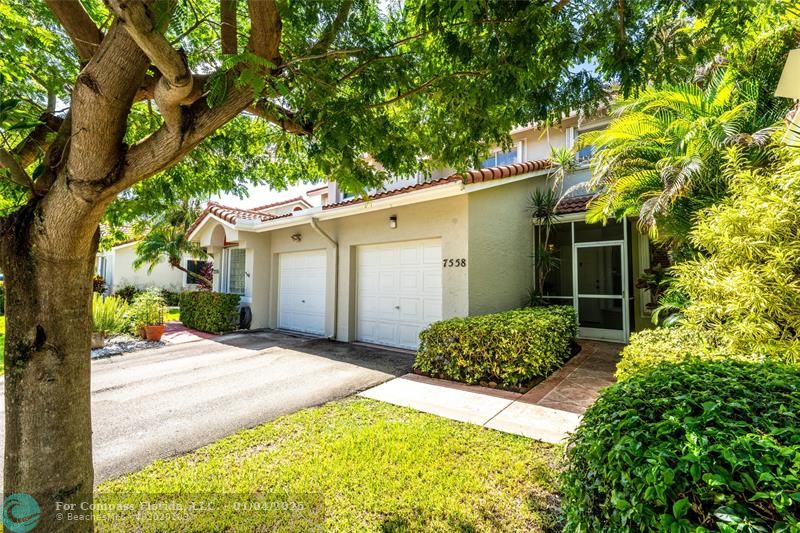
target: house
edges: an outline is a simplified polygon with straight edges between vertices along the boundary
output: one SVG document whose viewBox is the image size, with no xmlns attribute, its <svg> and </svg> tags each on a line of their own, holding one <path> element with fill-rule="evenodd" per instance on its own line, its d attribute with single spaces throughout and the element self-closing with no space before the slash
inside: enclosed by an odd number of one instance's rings
<svg viewBox="0 0 800 533">
<path fill-rule="evenodd" d="M 482 168 L 461 174 L 444 171 L 425 178 L 416 176 L 398 179 L 362 198 L 345 194 L 332 182 L 307 192 L 322 201 L 319 206 L 278 214 L 211 203 L 189 230 L 189 235 L 215 257 L 214 290 L 242 294 L 242 304 L 251 307 L 253 328 L 276 328 L 347 341 L 356 341 L 415 350 L 420 332 L 431 322 L 451 317 L 498 312 L 522 306 L 534 281 L 534 232 L 528 208 L 530 194 L 537 189 L 552 186 L 551 147 L 570 146 L 582 131 L 606 126 L 607 119 L 580 123 L 575 116 L 545 130 L 530 127 L 514 130 L 512 150 L 495 150 Z M 577 306 L 582 337 L 626 342 L 630 331 L 649 323 L 647 291 L 634 288 L 634 281 L 651 262 L 651 244 L 629 221 L 590 226 L 583 221 L 588 196 L 575 196 L 562 200 L 552 242 L 561 258 L 560 267 L 549 275 L 544 288 L 550 301 Z M 578 155 L 584 164 L 566 178 L 565 188 L 589 178 L 588 150 Z"/>
<path fill-rule="evenodd" d="M 95 273 L 104 279 L 109 291 L 113 293 L 126 286 L 132 286 L 138 289 L 155 287 L 174 292 L 197 289 L 196 278 L 178 269 L 171 267 L 164 258 L 150 272 L 147 264 L 137 269 L 132 265 L 136 257 L 136 247 L 139 239 L 131 239 L 96 255 Z M 251 210 L 273 216 L 281 216 L 312 207 L 310 202 L 300 197 L 251 208 Z M 192 272 L 199 273 L 206 261 L 186 256 L 181 259 L 181 266 Z"/>
</svg>

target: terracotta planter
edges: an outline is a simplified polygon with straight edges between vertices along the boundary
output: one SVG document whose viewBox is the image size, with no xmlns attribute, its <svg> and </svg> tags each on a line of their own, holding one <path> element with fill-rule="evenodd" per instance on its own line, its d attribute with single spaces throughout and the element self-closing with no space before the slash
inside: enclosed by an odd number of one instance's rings
<svg viewBox="0 0 800 533">
<path fill-rule="evenodd" d="M 137 336 L 143 339 L 146 339 L 146 334 L 145 327 L 138 327 L 136 331 Z"/>
<path fill-rule="evenodd" d="M 165 325 L 160 325 L 145 326 L 145 331 L 147 340 L 154 341 L 160 341 L 165 331 Z"/>
</svg>

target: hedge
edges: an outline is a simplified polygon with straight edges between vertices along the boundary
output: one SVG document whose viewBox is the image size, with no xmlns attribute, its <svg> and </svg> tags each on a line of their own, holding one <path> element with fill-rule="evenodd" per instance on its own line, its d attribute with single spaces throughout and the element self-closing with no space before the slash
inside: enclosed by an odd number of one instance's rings
<svg viewBox="0 0 800 533">
<path fill-rule="evenodd" d="M 562 481 L 563 506 L 567 531 L 709 531 L 798 531 L 800 515 L 800 370 L 796 366 L 738 361 L 693 361 L 666 363 L 631 375 L 627 380 L 607 388 L 587 412 L 568 446 L 566 470 Z"/>
<path fill-rule="evenodd" d="M 193 329 L 216 334 L 234 330 L 238 327 L 240 295 L 203 291 L 187 291 L 180 294 L 180 312 L 181 322 L 186 326 Z"/>
<path fill-rule="evenodd" d="M 639 372 L 645 371 L 665 362 L 677 363 L 693 359 L 714 360 L 732 360 L 754 362 L 763 362 L 769 360 L 776 362 L 791 362 L 792 343 L 795 352 L 799 352 L 796 341 L 786 343 L 782 348 L 777 342 L 770 346 L 761 346 L 762 349 L 744 351 L 721 347 L 708 334 L 686 326 L 667 328 L 656 328 L 632 334 L 629 343 L 621 352 L 621 359 L 617 366 L 617 379 L 624 380 Z"/>
<path fill-rule="evenodd" d="M 500 313 L 445 320 L 433 324 L 420 334 L 420 347 L 413 367 L 424 373 L 470 383 L 475 383 L 484 380 L 506 386 L 518 386 L 547 375 L 556 369 L 570 357 L 572 345 L 577 329 L 576 315 L 573 306 L 552 306 L 528 308 Z"/>
</svg>

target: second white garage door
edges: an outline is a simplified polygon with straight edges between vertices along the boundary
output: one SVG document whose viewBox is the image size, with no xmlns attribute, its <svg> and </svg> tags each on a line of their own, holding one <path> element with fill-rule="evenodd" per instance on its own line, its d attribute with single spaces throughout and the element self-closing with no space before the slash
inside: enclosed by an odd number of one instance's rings
<svg viewBox="0 0 800 533">
<path fill-rule="evenodd" d="M 278 323 L 279 328 L 297 331 L 317 335 L 324 335 L 326 318 L 326 252 L 322 250 L 306 252 L 280 254 L 279 259 L 279 278 Z"/>
<path fill-rule="evenodd" d="M 418 348 L 418 335 L 426 326 L 442 318 L 442 269 L 440 240 L 439 239 L 358 247 L 357 259 L 357 338 L 362 341 L 411 349 Z"/>
</svg>

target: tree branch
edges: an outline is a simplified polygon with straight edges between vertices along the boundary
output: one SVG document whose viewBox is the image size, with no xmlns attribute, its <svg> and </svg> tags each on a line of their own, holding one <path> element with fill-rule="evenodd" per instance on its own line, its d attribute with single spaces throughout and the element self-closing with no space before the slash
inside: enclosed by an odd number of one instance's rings
<svg viewBox="0 0 800 533">
<path fill-rule="evenodd" d="M 111 8 L 122 23 L 130 36 L 158 69 L 162 76 L 154 88 L 154 98 L 168 128 L 178 132 L 183 120 L 181 105 L 190 103 L 189 98 L 193 91 L 194 79 L 183 54 L 173 48 L 153 19 L 153 15 L 141 0 L 109 0 Z"/>
<path fill-rule="evenodd" d="M 234 55 L 238 53 L 237 25 L 237 12 L 236 8 L 237 0 L 220 0 L 221 45 L 222 53 L 229 55 Z"/>
<path fill-rule="evenodd" d="M 422 84 L 407 91 L 397 96 L 385 101 L 369 105 L 367 109 L 373 109 L 387 106 L 401 100 L 422 92 L 436 82 L 451 76 L 481 76 L 482 72 L 470 71 L 457 71 L 445 76 L 435 76 Z"/>
<path fill-rule="evenodd" d="M 249 47 L 252 52 L 270 61 L 276 66 L 281 64 L 281 58 L 279 50 L 282 26 L 279 10 L 274 0 L 248 0 L 248 6 L 251 22 L 251 27 L 249 39 Z"/>
<path fill-rule="evenodd" d="M 247 87 L 242 87 L 229 93 L 225 102 L 213 108 L 209 108 L 204 97 L 186 108 L 187 121 L 184 130 L 178 132 L 168 129 L 166 125 L 131 147 L 128 151 L 118 179 L 103 191 L 103 195 L 113 196 L 140 181 L 155 174 L 179 161 L 206 138 L 252 104 L 253 100 L 252 91 Z"/>
<path fill-rule="evenodd" d="M 343 0 L 334 19 L 323 31 L 318 41 L 311 47 L 310 52 L 314 55 L 328 50 L 346 21 L 352 7 L 353 0 Z"/>
<path fill-rule="evenodd" d="M 273 102 L 267 103 L 263 101 L 259 101 L 248 107 L 246 111 L 262 118 L 278 126 L 286 132 L 303 136 L 313 134 L 313 126 L 309 123 L 300 123 L 293 112 Z"/>
<path fill-rule="evenodd" d="M 49 113 L 45 113 L 38 118 L 42 122 L 34 128 L 23 141 L 10 151 L 10 153 L 22 168 L 26 168 L 43 153 L 45 152 L 49 144 L 47 135 L 57 132 L 63 123 L 63 119 L 55 115 Z"/>
<path fill-rule="evenodd" d="M 4 149 L 0 148 L 0 165 L 9 171 L 10 180 L 14 183 L 33 191 L 33 181 L 17 160 L 11 153 Z"/>
<path fill-rule="evenodd" d="M 64 28 L 74 45 L 79 57 L 82 62 L 88 61 L 97 50 L 104 37 L 84 8 L 80 0 L 46 0 L 47 5 Z"/>
</svg>

